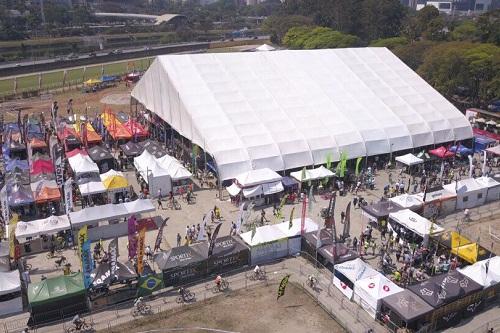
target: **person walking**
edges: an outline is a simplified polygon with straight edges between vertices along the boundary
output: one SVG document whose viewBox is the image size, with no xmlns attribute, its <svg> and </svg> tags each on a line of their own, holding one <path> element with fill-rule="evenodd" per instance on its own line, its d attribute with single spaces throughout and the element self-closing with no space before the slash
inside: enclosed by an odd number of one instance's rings
<svg viewBox="0 0 500 333">
<path fill-rule="evenodd" d="M 157 202 L 158 204 L 158 209 L 164 210 L 164 208 L 162 204 L 161 197 L 162 196 L 158 196 Z"/>
<path fill-rule="evenodd" d="M 177 247 L 181 246 L 182 237 L 181 237 L 180 233 L 177 233 L 177 239 L 176 237 L 177 243 Z"/>
<path fill-rule="evenodd" d="M 264 224 L 264 222 L 269 222 L 266 217 L 265 214 L 266 214 L 264 209 L 262 209 L 261 212 L 261 224 Z"/>
</svg>

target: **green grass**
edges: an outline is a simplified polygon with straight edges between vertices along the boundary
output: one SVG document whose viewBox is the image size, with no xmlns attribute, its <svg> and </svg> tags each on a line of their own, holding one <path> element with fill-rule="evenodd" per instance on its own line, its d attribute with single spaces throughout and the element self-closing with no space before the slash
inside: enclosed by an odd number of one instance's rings
<svg viewBox="0 0 500 333">
<path fill-rule="evenodd" d="M 86 66 L 85 75 L 83 77 L 84 67 L 67 70 L 66 85 L 70 84 L 74 85 L 88 79 L 97 79 L 101 77 L 102 65 Z M 129 61 L 123 61 L 104 65 L 104 75 L 120 75 L 127 72 L 127 62 L 128 64 L 130 61 L 129 70 L 133 68 L 140 70 L 145 70 L 149 65 L 151 58 L 144 58 L 139 60 Z M 62 87 L 64 74 L 64 70 L 42 73 L 42 89 L 52 89 Z M 22 76 L 18 77 L 17 82 L 17 93 L 28 90 L 34 90 L 38 89 L 39 75 L 35 73 L 34 75 Z M 14 78 L 0 80 L 0 95 L 5 95 L 13 93 L 14 87 Z"/>
</svg>

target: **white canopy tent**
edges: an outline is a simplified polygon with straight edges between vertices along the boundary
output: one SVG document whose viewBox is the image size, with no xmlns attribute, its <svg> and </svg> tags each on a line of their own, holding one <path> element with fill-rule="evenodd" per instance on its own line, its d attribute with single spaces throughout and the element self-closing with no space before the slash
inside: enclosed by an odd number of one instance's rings
<svg viewBox="0 0 500 333">
<path fill-rule="evenodd" d="M 241 188 L 237 185 L 234 183 L 233 182 L 230 186 L 226 187 L 226 189 L 230 196 L 235 197 L 240 194 L 241 190 Z"/>
<path fill-rule="evenodd" d="M 88 155 L 76 154 L 76 155 L 69 158 L 68 159 L 71 168 L 75 174 L 77 176 L 81 174 L 90 173 L 94 173 L 99 174 L 99 169 L 96 163 L 94 163 L 90 157 Z"/>
<path fill-rule="evenodd" d="M 275 225 L 288 237 L 288 251 L 289 255 L 294 255 L 301 252 L 301 218 L 296 218 L 292 220 L 292 225 L 290 226 L 289 220 L 281 223 Z M 319 226 L 311 219 L 306 217 L 304 221 L 304 234 L 310 232 L 314 232 L 318 230 Z"/>
<path fill-rule="evenodd" d="M 376 318 L 377 313 L 380 309 L 382 299 L 390 295 L 403 291 L 404 290 L 392 282 L 383 275 L 379 273 L 376 275 L 359 280 L 354 283 L 354 295 L 353 300 L 363 308 L 372 318 Z"/>
<path fill-rule="evenodd" d="M 485 288 L 495 285 L 500 283 L 500 256 L 496 256 L 489 259 L 482 260 L 470 265 L 457 269 L 457 271 L 466 276 L 470 278 L 481 285 Z"/>
<path fill-rule="evenodd" d="M 41 219 L 28 222 L 21 221 L 17 223 L 15 232 L 16 238 L 21 239 L 19 238 L 36 237 L 42 235 L 52 235 L 62 231 L 72 229 L 67 215 L 55 216 L 54 215 L 45 219 Z"/>
<path fill-rule="evenodd" d="M 329 178 L 335 176 L 335 174 L 334 173 L 323 166 L 317 167 L 319 168 L 305 170 L 305 176 L 303 180 L 302 178 L 303 170 L 290 173 L 291 176 L 300 182 L 302 181 L 305 182 L 312 180 L 316 180 L 320 179 Z"/>
<path fill-rule="evenodd" d="M 369 265 L 359 258 L 339 264 L 334 265 L 334 274 L 333 283 L 344 295 L 350 299 L 352 298 L 354 285 L 356 281 L 373 276 L 380 274 Z"/>
<path fill-rule="evenodd" d="M 266 183 L 276 182 L 277 181 L 281 181 L 282 177 L 274 171 L 268 168 L 261 168 L 263 169 L 251 170 L 243 173 L 236 176 L 235 179 L 240 187 L 248 187 Z"/>
<path fill-rule="evenodd" d="M 272 51 L 276 50 L 275 48 L 267 44 L 264 44 L 254 49 L 257 51 Z"/>
<path fill-rule="evenodd" d="M 429 235 L 435 235 L 444 232 L 444 229 L 440 226 L 434 223 L 414 212 L 408 209 L 398 211 L 389 214 L 389 222 L 393 221 L 418 235 L 423 238 L 424 245 L 428 244 Z M 390 222 L 388 227 L 391 228 Z"/>
<path fill-rule="evenodd" d="M 152 212 L 156 210 L 150 199 L 139 199 L 134 201 L 118 204 L 109 204 L 98 206 L 87 207 L 79 211 L 69 213 L 70 220 L 72 226 L 78 228 L 86 224 L 96 225 L 100 221 L 123 218 L 131 215 Z"/>
<path fill-rule="evenodd" d="M 156 160 L 159 166 L 166 170 L 168 174 L 169 174 L 173 181 L 188 179 L 192 176 L 191 172 L 186 169 L 178 160 L 173 157 L 169 155 L 165 155 L 160 158 Z"/>
<path fill-rule="evenodd" d="M 103 184 L 102 181 L 89 181 L 89 182 L 82 184 L 79 185 L 79 189 L 82 196 L 87 196 L 89 195 L 102 193 L 106 192 L 106 189 Z"/>
<path fill-rule="evenodd" d="M 474 179 L 480 184 L 480 185 L 487 188 L 487 192 L 486 201 L 487 202 L 498 200 L 500 200 L 500 183 L 494 179 L 490 177 L 486 177 L 485 176 Z"/>
<path fill-rule="evenodd" d="M 390 198 L 389 200 L 404 208 L 410 209 L 413 210 L 417 210 L 422 207 L 423 203 L 419 198 L 418 196 L 405 193 L 405 194 Z"/>
<path fill-rule="evenodd" d="M 419 158 L 414 155 L 410 153 L 408 153 L 408 154 L 396 157 L 396 161 L 408 166 L 412 166 L 424 163 L 424 160 Z"/>
<path fill-rule="evenodd" d="M 458 182 L 454 181 L 449 184 L 442 186 L 449 192 L 453 193 L 457 196 L 456 201 L 456 209 L 464 209 L 479 206 L 484 204 L 486 200 L 488 189 L 488 187 L 483 184 L 478 182 L 473 178 L 459 180 Z"/>
<path fill-rule="evenodd" d="M 328 155 L 333 154 L 333 161 L 338 161 L 341 152 L 345 152 L 350 159 L 393 152 L 446 142 L 466 140 L 472 137 L 471 125 L 462 113 L 385 47 L 312 50 L 287 50 L 271 52 L 256 52 L 166 55 L 157 57 L 130 94 L 134 99 L 159 116 L 181 135 L 202 148 L 214 158 L 220 180 L 233 179 L 242 172 L 266 167 L 278 171 L 325 163 Z"/>
<path fill-rule="evenodd" d="M 0 272 L 0 295 L 2 298 L 6 298 L 5 296 L 9 294 L 14 294 L 6 300 L 0 302 L 0 315 L 5 315 L 20 312 L 22 312 L 23 308 L 21 289 L 21 282 L 19 272 L 18 270 L 7 272 Z"/>
<path fill-rule="evenodd" d="M 266 225 L 255 229 L 256 231 L 254 236 L 252 239 L 252 231 L 247 232 L 240 235 L 243 241 L 249 246 L 251 253 L 251 264 L 254 265 L 284 257 L 289 256 L 287 235 L 276 225 Z"/>
</svg>

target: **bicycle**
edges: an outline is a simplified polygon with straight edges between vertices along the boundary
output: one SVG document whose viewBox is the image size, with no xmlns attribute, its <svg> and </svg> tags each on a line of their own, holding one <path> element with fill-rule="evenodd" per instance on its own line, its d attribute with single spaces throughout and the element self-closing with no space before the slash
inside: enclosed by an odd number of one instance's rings
<svg viewBox="0 0 500 333">
<path fill-rule="evenodd" d="M 229 287 L 229 283 L 227 280 L 223 279 L 222 279 L 219 285 L 215 284 L 214 286 L 212 283 L 208 283 L 205 285 L 205 289 L 208 290 L 212 290 L 213 293 L 223 292 L 227 290 Z"/>
<path fill-rule="evenodd" d="M 56 248 L 58 249 L 55 249 L 53 253 L 52 252 L 48 252 L 46 255 L 47 260 L 48 259 L 52 259 L 58 257 L 62 254 L 63 251 L 64 250 Z"/>
<path fill-rule="evenodd" d="M 137 306 L 134 306 L 134 307 L 131 312 L 133 317 L 140 315 L 147 315 L 152 313 L 151 311 L 151 307 L 150 305 L 145 303 L 142 303 Z"/>
<path fill-rule="evenodd" d="M 249 279 L 253 281 L 265 280 L 267 279 L 267 275 L 265 270 L 261 269 L 256 273 L 257 272 L 253 271 L 251 276 L 249 276 Z"/>
<path fill-rule="evenodd" d="M 85 320 L 83 320 L 79 327 L 75 326 L 71 327 L 66 330 L 67 333 L 82 332 L 89 332 L 93 331 L 93 325 L 85 322 Z"/>
<path fill-rule="evenodd" d="M 316 291 L 318 282 L 316 277 L 312 276 L 311 276 L 309 277 L 308 277 L 306 282 L 307 286 Z"/>
<path fill-rule="evenodd" d="M 172 209 L 179 210 L 182 208 L 179 202 L 174 198 L 168 202 L 167 207 L 168 209 Z"/>
<path fill-rule="evenodd" d="M 195 293 L 192 292 L 186 289 L 183 294 L 178 296 L 176 300 L 177 303 L 187 303 L 192 302 L 195 298 Z"/>
</svg>

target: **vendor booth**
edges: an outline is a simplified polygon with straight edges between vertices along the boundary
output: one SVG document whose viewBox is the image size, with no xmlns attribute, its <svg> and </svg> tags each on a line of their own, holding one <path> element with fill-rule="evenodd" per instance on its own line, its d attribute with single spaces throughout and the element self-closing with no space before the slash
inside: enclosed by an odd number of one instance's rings
<svg viewBox="0 0 500 333">
<path fill-rule="evenodd" d="M 424 162 L 424 160 L 415 156 L 414 154 L 408 153 L 408 154 L 396 157 L 396 162 L 400 163 L 408 167 L 417 166 L 415 165 L 423 164 Z"/>
<path fill-rule="evenodd" d="M 420 244 L 426 247 L 429 244 L 429 235 L 437 235 L 445 231 L 441 226 L 436 224 L 408 209 L 407 209 L 389 214 L 389 221 L 388 226 L 389 230 L 392 230 L 401 237 L 401 241 L 405 238 L 409 243 Z"/>
<path fill-rule="evenodd" d="M 19 272 L 18 270 L 7 272 L 0 272 L 0 316 L 21 312 L 23 311 L 23 305 L 21 289 L 21 282 Z"/>
<path fill-rule="evenodd" d="M 85 126 L 86 126 L 86 140 L 88 145 L 92 145 L 101 143 L 102 142 L 102 138 L 95 130 L 92 125 L 92 124 L 87 122 Z M 81 142 L 84 142 L 85 140 L 84 136 L 81 132 L 81 128 L 79 128 L 79 124 L 75 123 L 73 126 Z"/>
<path fill-rule="evenodd" d="M 471 208 L 482 205 L 485 203 L 487 197 L 488 187 L 478 182 L 473 178 L 459 180 L 458 182 L 454 181 L 451 183 L 443 186 L 447 191 L 456 195 L 456 209 L 462 210 L 467 208 Z"/>
<path fill-rule="evenodd" d="M 251 265 L 255 265 L 285 257 L 289 255 L 288 244 L 288 236 L 276 225 L 266 225 L 255 229 L 256 230 L 252 239 L 252 231 L 249 231 L 240 235 L 241 238 L 250 249 L 251 255 Z"/>
<path fill-rule="evenodd" d="M 165 148 L 157 141 L 153 140 L 147 140 L 145 141 L 139 142 L 138 145 L 144 150 L 146 150 L 152 155 L 156 158 L 159 158 L 167 154 L 167 152 Z"/>
<path fill-rule="evenodd" d="M 32 283 L 28 285 L 28 290 L 27 294 L 31 316 L 28 322 L 30 326 L 36 325 L 73 316 L 87 311 L 88 307 L 88 303 L 86 295 L 86 291 L 84 286 L 82 273 L 74 273 L 76 274 L 48 278 L 37 283 Z"/>
<path fill-rule="evenodd" d="M 456 210 L 456 194 L 447 190 L 441 186 L 436 187 L 427 189 L 427 193 L 418 193 L 416 196 L 423 202 L 423 206 L 422 215 L 427 218 L 439 217 L 448 215 L 452 213 Z"/>
<path fill-rule="evenodd" d="M 484 260 L 494 255 L 488 250 L 480 245 L 476 243 L 467 244 L 458 246 L 451 249 L 451 253 L 456 255 L 460 258 L 466 262 L 470 264 L 476 263 L 478 261 Z"/>
<path fill-rule="evenodd" d="M 70 126 L 63 123 L 59 128 L 57 134 L 57 136 L 60 141 L 64 146 L 66 151 L 68 151 L 72 150 L 81 146 L 81 143 L 77 134 L 73 127 L 70 127 Z"/>
<path fill-rule="evenodd" d="M 318 231 L 305 233 L 302 239 L 302 251 L 308 254 L 307 259 L 311 259 L 318 260 L 330 270 L 333 271 L 333 265 L 356 259 L 358 257 L 357 253 L 351 250 L 341 242 L 336 244 L 335 258 L 333 255 L 334 250 L 333 247 L 333 240 L 332 233 L 330 229 L 323 228 L 319 233 L 320 241 L 318 241 Z"/>
<path fill-rule="evenodd" d="M 39 174 L 41 173 L 46 174 L 50 174 L 55 172 L 55 169 L 53 164 L 51 161 L 42 159 L 38 159 L 38 160 L 32 162 L 31 164 L 31 168 L 30 173 L 33 175 Z"/>
<path fill-rule="evenodd" d="M 241 201 L 245 198 L 254 201 L 255 205 L 259 206 L 277 201 L 274 195 L 284 190 L 283 186 L 281 182 L 282 177 L 274 171 L 268 168 L 261 168 L 263 169 L 251 170 L 237 175 L 232 186 L 227 188 L 229 194 L 233 197 L 239 196 L 239 201 Z"/>
<path fill-rule="evenodd" d="M 112 170 L 100 175 L 102 183 L 108 194 L 108 200 L 112 203 L 118 203 L 121 198 L 127 195 L 128 189 L 129 189 L 129 185 L 127 180 L 122 172 L 116 171 L 112 169 Z"/>
<path fill-rule="evenodd" d="M 75 176 L 75 179 L 82 178 L 91 178 L 96 175 L 98 176 L 100 172 L 98 166 L 91 159 L 88 155 L 81 154 L 77 154 L 68 158 L 68 162 Z"/>
<path fill-rule="evenodd" d="M 450 272 L 432 277 L 427 280 L 417 284 L 408 286 L 409 290 L 421 298 L 435 309 L 431 316 L 431 322 L 436 330 L 454 326 L 459 323 L 466 314 L 471 315 L 481 310 L 484 306 L 484 304 L 477 307 L 473 306 L 472 312 L 466 310 L 469 305 L 474 304 L 482 298 L 482 286 L 477 283 L 473 280 L 456 271 L 450 271 Z"/>
<path fill-rule="evenodd" d="M 134 141 L 130 141 L 125 144 L 121 145 L 120 144 L 120 148 L 127 158 L 131 158 L 139 156 L 143 151 L 144 147 L 143 149 L 139 144 L 132 142 Z"/>
<path fill-rule="evenodd" d="M 375 319 L 380 310 L 384 298 L 398 293 L 404 290 L 392 282 L 383 275 L 379 273 L 378 274 L 363 279 L 357 280 L 354 284 L 354 290 L 353 301 L 361 306 L 371 317 Z"/>
<path fill-rule="evenodd" d="M 109 287 L 112 284 L 125 284 L 129 282 L 138 278 L 138 275 L 133 268 L 118 261 L 117 260 L 115 273 L 113 276 L 111 273 L 111 262 L 103 262 L 98 265 L 96 269 L 95 268 L 91 274 L 92 279 L 91 289 L 96 290 Z"/>
<path fill-rule="evenodd" d="M 33 193 L 30 187 L 17 183 L 12 184 L 8 183 L 7 185 L 7 192 L 8 204 L 12 211 L 18 213 L 22 219 L 23 218 L 32 215 L 32 209 L 35 201 L 33 195 Z"/>
<path fill-rule="evenodd" d="M 89 181 L 81 183 L 78 186 L 80 194 L 85 197 L 85 196 L 89 196 L 104 193 L 106 192 L 106 189 L 101 181 Z"/>
<path fill-rule="evenodd" d="M 301 242 L 302 236 L 301 225 L 301 217 L 293 219 L 291 226 L 289 220 L 275 225 L 288 237 L 288 253 L 292 256 L 300 253 L 301 249 Z M 306 217 L 304 221 L 304 233 L 310 233 L 317 232 L 319 226 L 311 219 Z"/>
<path fill-rule="evenodd" d="M 319 166 L 318 168 L 312 169 L 306 169 L 304 174 L 303 170 L 301 171 L 292 172 L 291 171 L 290 176 L 300 182 L 307 182 L 315 180 L 320 180 L 332 177 L 336 175 L 334 173 L 323 166 Z"/>
<path fill-rule="evenodd" d="M 352 260 L 358 258 L 358 254 L 350 249 L 343 243 L 337 243 L 335 244 L 325 245 L 319 248 L 317 252 L 318 252 L 317 260 L 323 264 L 326 268 L 333 272 L 334 266 L 336 264 L 341 263 Z"/>
<path fill-rule="evenodd" d="M 405 209 L 409 209 L 413 211 L 417 212 L 421 210 L 423 206 L 423 203 L 417 195 L 411 195 L 406 193 L 392 198 L 388 200 Z"/>
<path fill-rule="evenodd" d="M 146 150 L 139 156 L 134 158 L 134 165 L 137 171 L 148 185 L 150 196 L 157 197 L 161 190 L 162 195 L 166 195 L 172 191 L 172 181 L 167 171 L 160 166 L 157 162 L 156 158 Z"/>
<path fill-rule="evenodd" d="M 165 170 L 166 170 L 171 179 L 172 183 L 172 191 L 177 194 L 182 186 L 184 194 L 187 190 L 186 186 L 190 183 L 190 179 L 192 175 L 190 171 L 185 168 L 178 160 L 173 157 L 166 154 L 160 158 L 156 158 L 158 165 Z"/>
<path fill-rule="evenodd" d="M 459 145 L 455 145 L 450 147 L 449 150 L 452 152 L 456 153 L 458 156 L 463 157 L 474 154 L 473 153 L 473 149 L 466 147 L 460 144 Z"/>
<path fill-rule="evenodd" d="M 495 139 L 484 136 L 478 135 L 474 135 L 474 153 L 478 152 L 482 152 L 484 150 L 495 146 L 497 142 Z"/>
<path fill-rule="evenodd" d="M 10 159 L 6 161 L 5 170 L 8 172 L 12 172 L 16 170 L 16 169 L 24 171 L 29 170 L 31 169 L 27 160 L 14 159 Z"/>
<path fill-rule="evenodd" d="M 249 265 L 250 263 L 250 252 L 247 246 L 246 246 L 238 239 L 232 236 L 223 236 L 216 239 L 212 255 L 208 258 L 208 249 L 209 245 L 208 242 L 197 243 L 191 246 L 204 257 L 207 257 L 207 275 L 225 272 Z"/>
<path fill-rule="evenodd" d="M 406 328 L 415 332 L 426 325 L 429 321 L 431 313 L 434 309 L 419 297 L 405 288 L 403 291 L 388 296 L 382 299 L 381 312 L 383 315 L 387 315 L 390 321 L 385 324 L 391 332 L 397 332 L 398 328 Z"/>
<path fill-rule="evenodd" d="M 20 256 L 37 253 L 49 250 L 51 245 L 51 238 L 46 236 L 56 235 L 61 232 L 66 231 L 69 233 L 71 226 L 67 215 L 63 215 L 59 216 L 51 216 L 47 218 L 26 222 L 21 221 L 17 223 L 15 233 L 16 239 L 22 244 Z"/>
<path fill-rule="evenodd" d="M 197 252 L 196 247 L 186 245 L 172 248 L 170 250 L 157 253 L 154 257 L 154 262 L 163 273 L 163 279 L 165 287 L 169 286 L 182 285 L 194 280 L 200 279 L 206 276 L 207 268 L 207 258 L 205 254 Z"/>
<path fill-rule="evenodd" d="M 54 212 L 58 212 L 60 208 L 61 195 L 60 190 L 56 182 L 53 180 L 42 179 L 30 184 L 32 189 L 38 214 L 45 216 L 51 215 Z"/>
<path fill-rule="evenodd" d="M 145 138 L 149 136 L 149 132 L 138 122 L 132 119 L 129 119 L 123 124 L 132 135 L 133 138 L 137 139 L 141 139 Z"/>
<path fill-rule="evenodd" d="M 429 150 L 429 154 L 430 154 L 439 158 L 442 159 L 450 158 L 455 156 L 455 153 L 451 151 L 445 147 L 443 146 L 441 146 L 435 149 Z"/>
<path fill-rule="evenodd" d="M 384 201 L 380 201 L 369 205 L 361 206 L 363 216 L 367 217 L 369 221 L 378 224 L 383 220 L 387 221 L 390 213 L 396 212 L 402 210 L 403 208 L 397 204 L 389 200 Z"/>
<path fill-rule="evenodd" d="M 356 257 L 356 259 L 339 264 L 334 264 L 334 274 L 333 283 L 347 298 L 352 299 L 355 281 L 377 275 L 379 273 L 361 259 Z"/>
<path fill-rule="evenodd" d="M 486 187 L 487 189 L 486 202 L 497 201 L 495 200 L 500 200 L 500 183 L 493 178 L 489 177 L 480 177 L 475 179 L 482 187 Z"/>
<path fill-rule="evenodd" d="M 109 151 L 109 150 L 101 146 L 97 145 L 87 150 L 88 154 L 92 161 L 96 163 L 99 169 L 100 173 L 104 173 L 115 167 L 115 160 Z"/>
<path fill-rule="evenodd" d="M 485 297 L 487 301 L 495 299 L 499 295 L 500 291 L 500 256 L 492 256 L 491 258 L 485 259 L 463 268 L 457 269 L 458 272 L 480 284 L 484 288 L 486 293 Z"/>
</svg>

